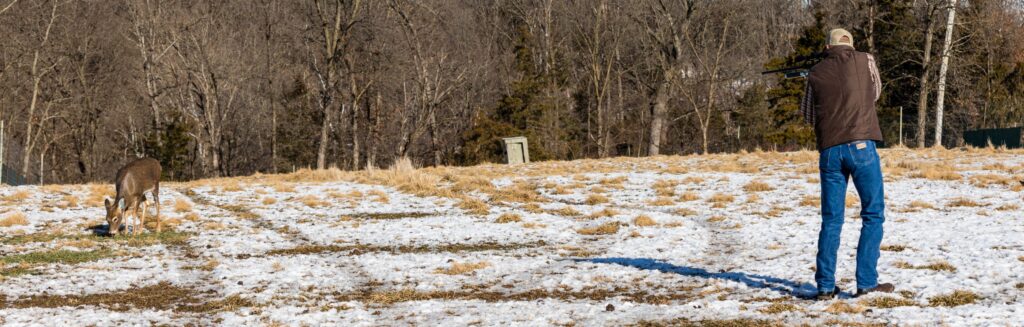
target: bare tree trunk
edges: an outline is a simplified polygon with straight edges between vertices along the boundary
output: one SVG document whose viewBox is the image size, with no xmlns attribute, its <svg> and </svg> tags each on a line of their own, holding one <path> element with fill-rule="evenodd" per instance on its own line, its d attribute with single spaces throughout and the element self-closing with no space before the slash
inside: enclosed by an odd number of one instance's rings
<svg viewBox="0 0 1024 327">
<path fill-rule="evenodd" d="M 317 169 L 321 170 L 326 168 L 326 155 L 327 151 L 328 139 L 330 123 L 330 110 L 323 109 L 323 120 L 321 124 L 319 142 L 317 156 Z"/>
<path fill-rule="evenodd" d="M 367 153 L 367 166 L 376 166 L 377 141 L 379 130 L 378 124 L 380 112 L 382 109 L 382 98 L 379 91 L 376 96 L 375 104 L 372 106 L 368 106 L 368 123 L 370 131 L 367 141 L 368 150 Z"/>
<path fill-rule="evenodd" d="M 350 117 L 350 130 L 352 146 L 352 153 L 351 170 L 359 170 L 360 166 L 360 138 L 358 121 L 359 117 L 358 113 L 360 111 L 358 103 L 359 99 L 354 99 L 352 105 Z"/>
<path fill-rule="evenodd" d="M 652 114 L 649 135 L 648 156 L 654 156 L 659 155 L 660 151 L 665 118 L 667 111 L 669 95 L 668 92 L 669 85 L 668 76 L 669 72 L 666 72 L 666 80 L 660 83 L 655 91 L 654 100 L 652 104 Z"/>
<path fill-rule="evenodd" d="M 433 157 L 433 164 L 436 166 L 440 166 L 442 163 L 441 153 L 438 138 L 439 131 L 436 116 L 436 109 L 431 109 L 429 115 L 429 129 L 431 145 L 431 149 Z"/>
<path fill-rule="evenodd" d="M 930 88 L 930 64 L 932 47 L 932 43 L 934 31 L 934 23 L 929 14 L 929 19 L 925 35 L 925 42 L 922 61 L 922 73 L 920 79 L 920 87 L 918 97 L 918 116 L 916 141 L 919 148 L 925 147 L 927 110 L 928 104 L 928 96 Z"/>
<path fill-rule="evenodd" d="M 874 29 L 874 24 L 876 13 L 877 8 L 877 3 L 874 1 L 870 1 L 868 9 L 868 19 L 867 36 L 866 40 L 868 48 L 869 53 L 875 54 Z"/>
<path fill-rule="evenodd" d="M 33 129 L 37 123 L 41 129 L 43 119 L 36 117 L 36 113 L 41 89 L 41 84 L 42 80 L 56 65 L 56 63 L 47 68 L 40 69 L 39 64 L 42 49 L 45 47 L 49 39 L 52 28 L 56 20 L 58 3 L 54 2 L 52 5 L 50 17 L 42 39 L 38 47 L 34 52 L 31 71 L 33 82 L 32 93 L 26 123 L 26 132 L 23 147 L 24 151 L 22 161 L 22 176 L 27 179 L 30 171 L 30 163 L 32 150 L 36 144 L 38 136 L 33 134 Z"/>
<path fill-rule="evenodd" d="M 940 68 L 938 86 L 936 108 L 935 144 L 933 146 L 938 147 L 942 147 L 943 112 L 944 108 L 944 99 L 946 87 L 946 76 L 951 45 L 956 11 L 956 0 L 949 0 L 948 16 L 947 20 L 944 43 Z"/>
</svg>

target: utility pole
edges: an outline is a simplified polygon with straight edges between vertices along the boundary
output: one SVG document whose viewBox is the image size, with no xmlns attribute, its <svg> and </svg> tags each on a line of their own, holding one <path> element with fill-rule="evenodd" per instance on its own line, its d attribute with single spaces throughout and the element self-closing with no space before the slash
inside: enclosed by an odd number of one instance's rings
<svg viewBox="0 0 1024 327">
<path fill-rule="evenodd" d="M 944 99 L 946 86 L 946 75 L 948 66 L 956 9 L 956 0 L 949 0 L 948 15 L 943 49 L 940 70 L 937 96 L 936 119 L 935 142 L 934 146 L 941 147 L 943 122 Z"/>
</svg>

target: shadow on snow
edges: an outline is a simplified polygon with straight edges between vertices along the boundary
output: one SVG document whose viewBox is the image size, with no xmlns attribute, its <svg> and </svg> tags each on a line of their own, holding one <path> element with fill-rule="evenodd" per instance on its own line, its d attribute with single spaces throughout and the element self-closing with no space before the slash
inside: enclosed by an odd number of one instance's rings
<svg viewBox="0 0 1024 327">
<path fill-rule="evenodd" d="M 653 259 L 645 258 L 593 258 L 591 259 L 575 259 L 576 262 L 587 262 L 601 264 L 615 264 L 645 270 L 654 270 L 666 273 L 672 273 L 684 276 L 711 279 L 717 279 L 733 281 L 742 283 L 749 287 L 767 289 L 801 298 L 810 298 L 815 296 L 817 292 L 815 287 L 808 283 L 801 283 L 781 278 L 740 272 L 710 272 L 701 268 L 679 266 Z"/>
</svg>

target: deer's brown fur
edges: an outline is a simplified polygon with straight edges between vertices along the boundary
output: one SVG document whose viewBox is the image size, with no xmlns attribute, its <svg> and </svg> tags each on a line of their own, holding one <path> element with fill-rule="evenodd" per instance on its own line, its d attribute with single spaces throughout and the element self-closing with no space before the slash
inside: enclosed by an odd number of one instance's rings
<svg viewBox="0 0 1024 327">
<path fill-rule="evenodd" d="M 126 212 L 131 212 L 137 218 L 134 231 L 138 233 L 144 226 L 146 203 L 145 192 L 150 191 L 156 204 L 157 233 L 161 231 L 161 226 L 159 192 L 159 184 L 161 173 L 161 167 L 159 161 L 151 158 L 141 158 L 129 163 L 118 171 L 115 178 L 116 195 L 112 203 L 108 198 L 105 202 L 109 234 L 116 235 L 124 218 Z M 119 201 L 124 201 L 123 211 Z M 141 208 L 142 216 L 138 215 Z"/>
</svg>

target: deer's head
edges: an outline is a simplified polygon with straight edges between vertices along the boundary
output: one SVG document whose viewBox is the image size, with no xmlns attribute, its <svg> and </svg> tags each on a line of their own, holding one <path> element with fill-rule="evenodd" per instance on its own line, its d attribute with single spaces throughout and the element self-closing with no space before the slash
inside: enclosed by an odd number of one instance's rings
<svg viewBox="0 0 1024 327">
<path fill-rule="evenodd" d="M 104 204 L 106 209 L 106 221 L 108 224 L 108 234 L 113 235 L 117 234 L 121 224 L 122 220 L 122 211 L 120 203 L 115 202 L 111 202 L 109 198 L 104 200 Z M 124 200 L 122 198 L 119 202 Z"/>
</svg>

